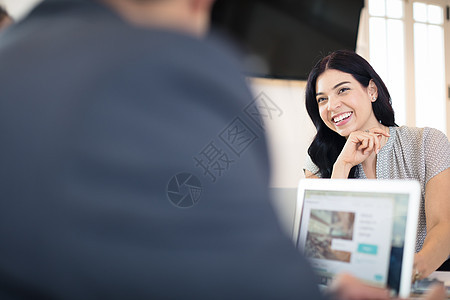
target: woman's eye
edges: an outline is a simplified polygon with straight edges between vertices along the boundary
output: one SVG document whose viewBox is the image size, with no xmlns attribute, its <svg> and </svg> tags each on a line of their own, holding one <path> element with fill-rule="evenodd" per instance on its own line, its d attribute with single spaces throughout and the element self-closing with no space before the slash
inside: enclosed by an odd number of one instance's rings
<svg viewBox="0 0 450 300">
<path fill-rule="evenodd" d="M 347 90 L 351 90 L 349 88 L 345 87 L 343 88 L 341 88 L 338 92 L 338 94 L 340 94 L 347 91 Z"/>
<path fill-rule="evenodd" d="M 320 103 L 326 100 L 326 98 L 322 97 L 321 98 L 317 98 L 317 102 Z"/>
</svg>

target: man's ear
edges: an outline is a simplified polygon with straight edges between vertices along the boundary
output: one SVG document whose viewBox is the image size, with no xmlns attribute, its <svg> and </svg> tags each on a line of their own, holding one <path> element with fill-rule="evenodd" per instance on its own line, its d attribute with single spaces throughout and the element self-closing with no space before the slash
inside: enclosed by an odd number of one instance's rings
<svg viewBox="0 0 450 300">
<path fill-rule="evenodd" d="M 205 13 L 209 14 L 213 3 L 214 3 L 214 0 L 187 0 L 190 1 L 190 6 L 194 11 L 198 12 Z"/>
<path fill-rule="evenodd" d="M 372 102 L 375 102 L 378 98 L 378 89 L 373 79 L 371 79 L 367 88 L 368 93 L 370 98 Z"/>
<path fill-rule="evenodd" d="M 202 36 L 208 31 L 210 23 L 211 14 L 212 6 L 215 0 L 181 0 L 183 1 L 187 1 L 189 12 L 190 18 L 189 25 L 192 29 L 193 33 L 198 36 Z"/>
</svg>

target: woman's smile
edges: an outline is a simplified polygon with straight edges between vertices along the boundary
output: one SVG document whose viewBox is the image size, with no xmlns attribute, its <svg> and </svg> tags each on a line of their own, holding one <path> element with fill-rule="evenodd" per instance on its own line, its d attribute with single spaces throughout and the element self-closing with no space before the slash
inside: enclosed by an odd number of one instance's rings
<svg viewBox="0 0 450 300">
<path fill-rule="evenodd" d="M 353 113 L 354 112 L 346 112 L 337 115 L 333 117 L 332 116 L 332 120 L 336 126 L 342 126 L 346 124 L 351 120 Z"/>
</svg>

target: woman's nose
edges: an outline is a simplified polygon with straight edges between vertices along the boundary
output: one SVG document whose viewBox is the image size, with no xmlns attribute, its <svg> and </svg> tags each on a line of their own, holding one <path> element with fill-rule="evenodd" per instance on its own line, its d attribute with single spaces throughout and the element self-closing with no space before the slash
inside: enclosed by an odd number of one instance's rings
<svg viewBox="0 0 450 300">
<path fill-rule="evenodd" d="M 336 97 L 328 97 L 328 107 L 327 107 L 329 111 L 332 111 L 338 109 L 341 105 L 341 104 L 340 100 Z"/>
</svg>

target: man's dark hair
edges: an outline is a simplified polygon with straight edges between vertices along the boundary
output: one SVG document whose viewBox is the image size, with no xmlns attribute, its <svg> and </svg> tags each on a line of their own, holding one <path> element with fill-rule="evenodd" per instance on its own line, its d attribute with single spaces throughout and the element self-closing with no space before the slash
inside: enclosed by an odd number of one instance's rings
<svg viewBox="0 0 450 300">
<path fill-rule="evenodd" d="M 10 17 L 6 10 L 0 5 L 0 23 L 6 18 Z"/>
<path fill-rule="evenodd" d="M 6 16 L 8 16 L 8 14 L 6 10 L 0 5 L 0 18 Z"/>
</svg>

